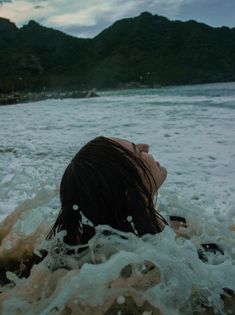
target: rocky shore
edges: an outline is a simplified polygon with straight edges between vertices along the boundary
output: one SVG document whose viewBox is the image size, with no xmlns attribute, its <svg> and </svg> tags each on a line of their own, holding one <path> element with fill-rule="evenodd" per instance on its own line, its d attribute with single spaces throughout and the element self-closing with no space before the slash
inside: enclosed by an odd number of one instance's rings
<svg viewBox="0 0 235 315">
<path fill-rule="evenodd" d="M 20 103 L 24 103 L 40 101 L 48 99 L 56 99 L 77 98 L 84 98 L 97 97 L 98 95 L 93 88 L 92 90 L 86 91 L 80 91 L 58 92 L 50 92 L 30 93 L 32 92 L 24 93 L 20 93 L 18 92 L 10 94 L 0 94 L 0 105 L 8 105 Z"/>
</svg>

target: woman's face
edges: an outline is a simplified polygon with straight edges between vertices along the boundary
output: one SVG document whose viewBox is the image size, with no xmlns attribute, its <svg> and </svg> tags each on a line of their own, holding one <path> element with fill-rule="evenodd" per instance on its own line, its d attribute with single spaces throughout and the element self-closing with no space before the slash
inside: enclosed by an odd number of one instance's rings
<svg viewBox="0 0 235 315">
<path fill-rule="evenodd" d="M 157 189 L 162 185 L 166 178 L 167 174 L 167 169 L 160 165 L 159 161 L 155 161 L 154 157 L 149 153 L 149 145 L 145 144 L 139 144 L 131 143 L 131 142 L 127 140 L 114 137 L 110 138 L 117 143 L 118 143 L 130 151 L 138 156 L 145 164 L 148 168 L 154 179 L 156 184 L 157 184 L 157 188 L 153 182 L 152 185 L 154 188 L 153 194 L 156 193 Z"/>
</svg>

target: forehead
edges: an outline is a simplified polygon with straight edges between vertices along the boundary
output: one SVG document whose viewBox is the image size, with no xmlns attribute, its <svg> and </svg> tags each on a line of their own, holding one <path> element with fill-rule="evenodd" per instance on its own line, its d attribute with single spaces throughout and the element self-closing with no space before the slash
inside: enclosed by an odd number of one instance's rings
<svg viewBox="0 0 235 315">
<path fill-rule="evenodd" d="M 129 141 L 125 139 L 114 137 L 110 137 L 110 139 L 116 142 L 124 147 L 129 150 L 133 152 L 133 144 Z"/>
</svg>

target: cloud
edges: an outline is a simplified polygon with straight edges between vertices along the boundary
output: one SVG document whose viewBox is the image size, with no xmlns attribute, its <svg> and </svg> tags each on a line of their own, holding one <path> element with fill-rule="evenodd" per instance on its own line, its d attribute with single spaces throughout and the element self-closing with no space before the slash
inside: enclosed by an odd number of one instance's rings
<svg viewBox="0 0 235 315">
<path fill-rule="evenodd" d="M 35 9 L 35 2 L 26 0 L 16 0 L 14 1 L 9 2 L 3 1 L 5 2 L 1 4 L 0 9 L 0 16 L 3 17 L 7 18 L 14 22 L 18 25 L 20 26 L 26 22 L 31 19 L 40 20 L 41 17 L 46 16 L 47 16 L 53 13 L 49 5 L 45 6 L 38 4 L 37 4 Z M 38 3 L 40 2 L 44 3 L 44 1 L 38 1 Z"/>
<path fill-rule="evenodd" d="M 180 12 L 180 19 L 185 20 L 193 19 L 199 21 L 203 22 L 215 27 L 219 27 L 225 25 L 231 27 L 235 27 L 235 4 L 234 0 L 198 0 L 184 6 Z"/>
<path fill-rule="evenodd" d="M 195 1 L 193 0 L 98 0 L 89 0 L 80 2 L 77 1 L 67 0 L 65 6 L 65 1 L 61 0 L 56 2 L 58 9 L 56 13 L 48 17 L 44 22 L 46 25 L 61 29 L 73 35 L 77 35 L 86 37 L 89 36 L 93 36 L 119 19 L 127 17 L 139 15 L 142 11 L 147 11 L 167 16 L 170 18 L 178 18 L 181 6 L 190 1 Z M 55 0 L 50 0 L 50 7 L 55 2 Z"/>
</svg>

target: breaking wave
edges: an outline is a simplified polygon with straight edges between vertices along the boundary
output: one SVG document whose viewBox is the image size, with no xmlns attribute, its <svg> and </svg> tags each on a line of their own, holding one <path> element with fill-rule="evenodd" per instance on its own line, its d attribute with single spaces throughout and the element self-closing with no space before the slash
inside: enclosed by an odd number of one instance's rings
<svg viewBox="0 0 235 315">
<path fill-rule="evenodd" d="M 87 246 L 68 246 L 63 243 L 64 232 L 59 233 L 53 240 L 46 241 L 45 236 L 56 215 L 56 211 L 47 212 L 48 206 L 55 197 L 55 193 L 39 192 L 35 198 L 24 202 L 1 223 L 1 248 L 0 252 L 1 282 L 0 306 L 1 314 L 29 315 L 34 314 L 60 314 L 64 315 L 81 314 L 165 314 L 234 314 L 235 307 L 234 298 L 230 296 L 235 288 L 235 226 L 232 222 L 233 212 L 222 218 L 220 214 L 208 215 L 201 209 L 167 194 L 162 196 L 161 207 L 166 218 L 178 215 L 186 219 L 187 226 L 181 224 L 175 229 L 167 226 L 162 233 L 154 235 L 146 235 L 140 238 L 131 233 L 125 233 L 114 230 L 107 226 L 99 226 L 96 233 Z M 207 251 L 206 246 L 210 247 Z"/>
</svg>

